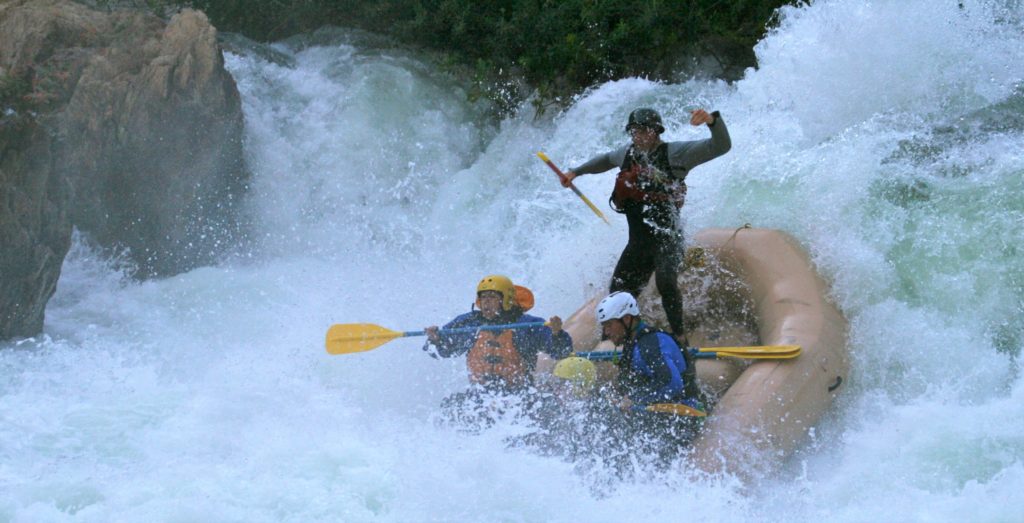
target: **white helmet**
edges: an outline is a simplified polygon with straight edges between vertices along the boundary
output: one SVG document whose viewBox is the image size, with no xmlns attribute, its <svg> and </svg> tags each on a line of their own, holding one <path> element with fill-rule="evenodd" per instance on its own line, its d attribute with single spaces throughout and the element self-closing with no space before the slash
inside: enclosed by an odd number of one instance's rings
<svg viewBox="0 0 1024 523">
<path fill-rule="evenodd" d="M 620 319 L 626 315 L 640 316 L 640 312 L 635 298 L 627 292 L 618 291 L 612 293 L 603 299 L 596 307 L 596 316 L 599 324 L 612 319 Z"/>
</svg>

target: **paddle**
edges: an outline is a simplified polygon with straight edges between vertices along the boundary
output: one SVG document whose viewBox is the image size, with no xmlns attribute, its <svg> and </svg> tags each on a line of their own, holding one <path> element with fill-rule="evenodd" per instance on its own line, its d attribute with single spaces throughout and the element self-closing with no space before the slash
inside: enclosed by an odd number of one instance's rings
<svg viewBox="0 0 1024 523">
<path fill-rule="evenodd" d="M 645 406 L 643 405 L 635 405 L 630 408 L 635 411 L 643 411 L 672 414 L 679 416 L 704 417 L 708 415 L 700 410 L 684 404 L 668 403 L 660 403 Z"/>
<path fill-rule="evenodd" d="M 610 223 L 603 213 L 573 184 L 570 182 L 568 186 L 578 197 L 582 199 L 587 206 L 606 223 L 610 225 Z M 559 178 L 563 182 L 566 178 L 565 174 L 553 163 L 547 155 L 542 152 L 537 152 L 537 156 L 549 166 Z"/>
<path fill-rule="evenodd" d="M 800 355 L 802 348 L 798 345 L 780 345 L 774 346 L 724 347 L 700 348 L 693 347 L 687 348 L 693 357 L 699 359 L 711 359 L 728 357 L 746 359 L 791 359 Z M 577 352 L 576 355 L 593 361 L 606 361 L 613 360 L 621 355 L 621 351 L 593 351 L 589 352 Z"/>
<path fill-rule="evenodd" d="M 426 335 L 426 331 L 410 331 L 404 332 L 391 330 L 374 324 L 358 323 L 356 324 L 336 324 L 331 326 L 327 332 L 325 345 L 328 353 L 333 354 L 347 354 L 372 350 L 396 338 L 420 336 Z M 501 325 L 490 325 L 474 327 L 465 327 L 438 331 L 439 335 L 462 333 L 473 333 L 483 330 L 501 330 L 527 328 L 546 325 L 542 322 L 530 322 Z"/>
</svg>

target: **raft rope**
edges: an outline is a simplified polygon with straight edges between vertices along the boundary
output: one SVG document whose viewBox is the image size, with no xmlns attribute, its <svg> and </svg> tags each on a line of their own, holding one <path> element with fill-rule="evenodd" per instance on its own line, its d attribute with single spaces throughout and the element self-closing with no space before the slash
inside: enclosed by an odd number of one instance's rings
<svg viewBox="0 0 1024 523">
<path fill-rule="evenodd" d="M 751 223 L 746 223 L 742 226 L 737 228 L 727 241 L 726 244 L 735 241 L 737 235 L 740 230 L 753 228 L 752 227 Z"/>
</svg>

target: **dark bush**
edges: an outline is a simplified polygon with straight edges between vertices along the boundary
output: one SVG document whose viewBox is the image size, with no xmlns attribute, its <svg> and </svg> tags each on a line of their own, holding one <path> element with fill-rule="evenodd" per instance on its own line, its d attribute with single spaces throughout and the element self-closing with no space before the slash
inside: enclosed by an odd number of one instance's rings
<svg viewBox="0 0 1024 523">
<path fill-rule="evenodd" d="M 679 72 L 684 56 L 714 57 L 721 67 L 715 74 L 728 80 L 735 79 L 744 68 L 755 65 L 751 48 L 762 36 L 775 9 L 790 2 L 781 0 L 383 0 L 366 2 L 346 0 L 171 0 L 179 5 L 203 9 L 219 29 L 243 34 L 256 40 L 272 41 L 327 25 L 354 27 L 387 35 L 402 43 L 444 52 L 446 62 L 471 66 L 482 84 L 493 84 L 504 79 L 523 79 L 548 99 L 573 94 L 596 83 L 635 75 L 664 80 Z"/>
</svg>

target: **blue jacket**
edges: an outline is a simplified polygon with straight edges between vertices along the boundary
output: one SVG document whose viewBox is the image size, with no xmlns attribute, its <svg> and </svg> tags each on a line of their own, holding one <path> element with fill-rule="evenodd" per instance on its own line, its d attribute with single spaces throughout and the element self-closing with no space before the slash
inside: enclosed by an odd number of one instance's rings
<svg viewBox="0 0 1024 523">
<path fill-rule="evenodd" d="M 450 357 L 464 355 L 473 347 L 477 338 L 477 333 L 467 333 L 445 334 L 444 330 L 466 327 L 520 323 L 545 322 L 545 319 L 523 313 L 516 309 L 500 315 L 494 320 L 487 320 L 480 311 L 476 310 L 460 315 L 441 328 L 440 342 L 437 346 L 437 354 L 442 357 Z M 564 329 L 557 335 L 553 335 L 551 329 L 547 325 L 513 330 L 513 343 L 531 372 L 535 369 L 538 353 L 543 352 L 557 359 L 565 358 L 572 352 L 572 341 L 570 336 Z"/>
<path fill-rule="evenodd" d="M 619 385 L 622 391 L 636 404 L 643 405 L 666 402 L 683 403 L 696 407 L 698 402 L 685 396 L 685 386 L 683 374 L 687 367 L 682 351 L 674 338 L 667 333 L 653 330 L 641 321 L 635 339 L 624 349 L 623 356 L 619 363 L 620 369 Z"/>
</svg>

